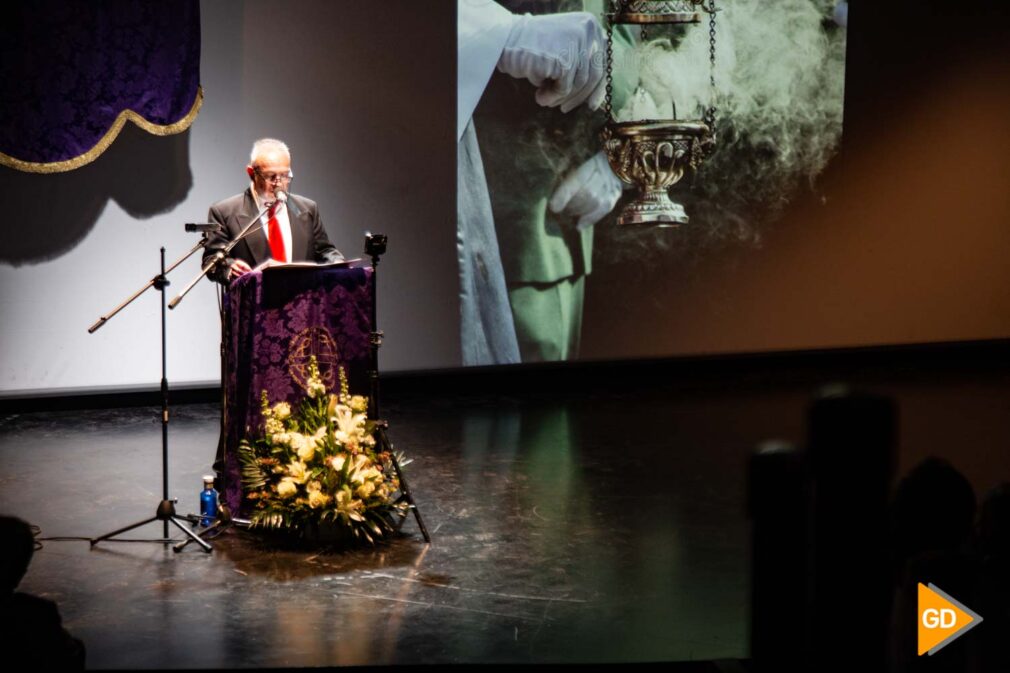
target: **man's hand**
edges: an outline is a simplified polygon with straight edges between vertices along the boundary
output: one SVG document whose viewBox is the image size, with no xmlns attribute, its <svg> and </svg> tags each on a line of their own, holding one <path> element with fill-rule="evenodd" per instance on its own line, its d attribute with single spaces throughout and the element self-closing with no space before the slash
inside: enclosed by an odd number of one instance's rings
<svg viewBox="0 0 1010 673">
<path fill-rule="evenodd" d="M 251 267 L 245 262 L 243 260 L 235 259 L 229 268 L 229 281 L 251 271 Z"/>
<path fill-rule="evenodd" d="M 540 105 L 548 107 L 560 106 L 562 112 L 566 113 L 584 102 L 592 109 L 597 109 L 605 98 L 606 34 L 595 16 L 587 12 L 571 12 L 536 16 L 524 15 L 518 18 L 512 28 L 498 64 L 498 70 L 517 78 L 525 78 L 538 87 L 534 98 Z"/>
<path fill-rule="evenodd" d="M 550 198 L 548 206 L 552 212 L 578 217 L 577 227 L 580 231 L 592 226 L 612 210 L 621 196 L 622 184 L 613 172 L 607 160 L 605 152 L 600 151 L 566 176 Z"/>
</svg>

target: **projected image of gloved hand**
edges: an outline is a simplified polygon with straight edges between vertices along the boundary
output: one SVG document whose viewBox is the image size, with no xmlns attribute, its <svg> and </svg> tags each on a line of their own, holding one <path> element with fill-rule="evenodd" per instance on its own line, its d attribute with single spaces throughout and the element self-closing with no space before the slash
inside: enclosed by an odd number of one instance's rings
<svg viewBox="0 0 1010 673">
<path fill-rule="evenodd" d="M 585 11 L 534 16 L 528 14 L 518 17 L 513 26 L 497 66 L 500 71 L 517 78 L 525 78 L 538 87 L 534 98 L 541 106 L 559 107 L 565 114 L 584 102 L 592 109 L 597 109 L 605 98 L 606 34 L 595 16 Z"/>
<path fill-rule="evenodd" d="M 613 209 L 622 194 L 622 183 L 613 172 L 607 160 L 605 152 L 600 151 L 566 176 L 551 196 L 548 205 L 551 212 L 578 217 L 576 229 L 583 230 L 595 224 Z"/>
</svg>

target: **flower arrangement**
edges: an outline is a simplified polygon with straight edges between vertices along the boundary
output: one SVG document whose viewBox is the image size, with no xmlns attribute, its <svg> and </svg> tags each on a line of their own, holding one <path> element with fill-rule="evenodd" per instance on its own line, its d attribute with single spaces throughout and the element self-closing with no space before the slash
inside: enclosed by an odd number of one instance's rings
<svg viewBox="0 0 1010 673">
<path fill-rule="evenodd" d="M 375 423 L 367 418 L 368 398 L 349 394 L 345 370 L 340 367 L 340 394 L 329 394 L 320 378 L 317 361 L 311 357 L 306 395 L 294 411 L 286 401 L 271 405 L 265 390 L 262 394 L 263 435 L 254 441 L 242 440 L 239 447 L 244 495 L 254 504 L 250 516 L 251 526 L 297 531 L 304 534 L 308 528 L 328 523 L 362 541 L 373 543 L 394 531 L 393 515 L 405 516 L 408 505 L 393 498 L 400 485 L 393 467 L 393 457 L 388 450 L 376 452 Z"/>
</svg>

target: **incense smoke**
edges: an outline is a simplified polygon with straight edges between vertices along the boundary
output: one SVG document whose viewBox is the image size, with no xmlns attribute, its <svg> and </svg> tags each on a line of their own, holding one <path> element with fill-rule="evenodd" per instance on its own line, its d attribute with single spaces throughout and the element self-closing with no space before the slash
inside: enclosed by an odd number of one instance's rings
<svg viewBox="0 0 1010 673">
<path fill-rule="evenodd" d="M 734 0 L 720 3 L 716 28 L 715 96 L 710 85 L 708 16 L 701 24 L 662 30 L 650 26 L 647 43 L 637 48 L 633 63 L 614 62 L 615 72 L 637 72 L 639 89 L 616 115 L 619 120 L 670 118 L 673 104 L 680 119 L 699 119 L 710 101 L 716 106 L 717 148 L 692 181 L 688 176 L 670 191 L 673 199 L 684 204 L 692 221 L 674 234 L 669 230 L 619 228 L 609 224 L 597 229 L 601 257 L 623 263 L 657 249 L 668 259 L 673 248 L 692 255 L 722 241 L 744 241 L 759 244 L 762 227 L 773 221 L 801 188 L 811 189 L 839 145 L 842 128 L 845 32 L 833 18 L 836 3 L 832 0 L 782 0 L 772 3 L 755 0 Z"/>
</svg>

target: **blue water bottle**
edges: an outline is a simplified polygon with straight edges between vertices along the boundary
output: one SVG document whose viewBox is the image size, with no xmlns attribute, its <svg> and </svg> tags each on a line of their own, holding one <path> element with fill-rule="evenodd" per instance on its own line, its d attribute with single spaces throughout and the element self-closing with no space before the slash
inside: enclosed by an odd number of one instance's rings
<svg viewBox="0 0 1010 673">
<path fill-rule="evenodd" d="M 218 494 L 214 487 L 214 476 L 203 476 L 204 488 L 200 495 L 201 523 L 202 526 L 207 526 L 211 524 L 217 516 L 218 498 Z"/>
</svg>

